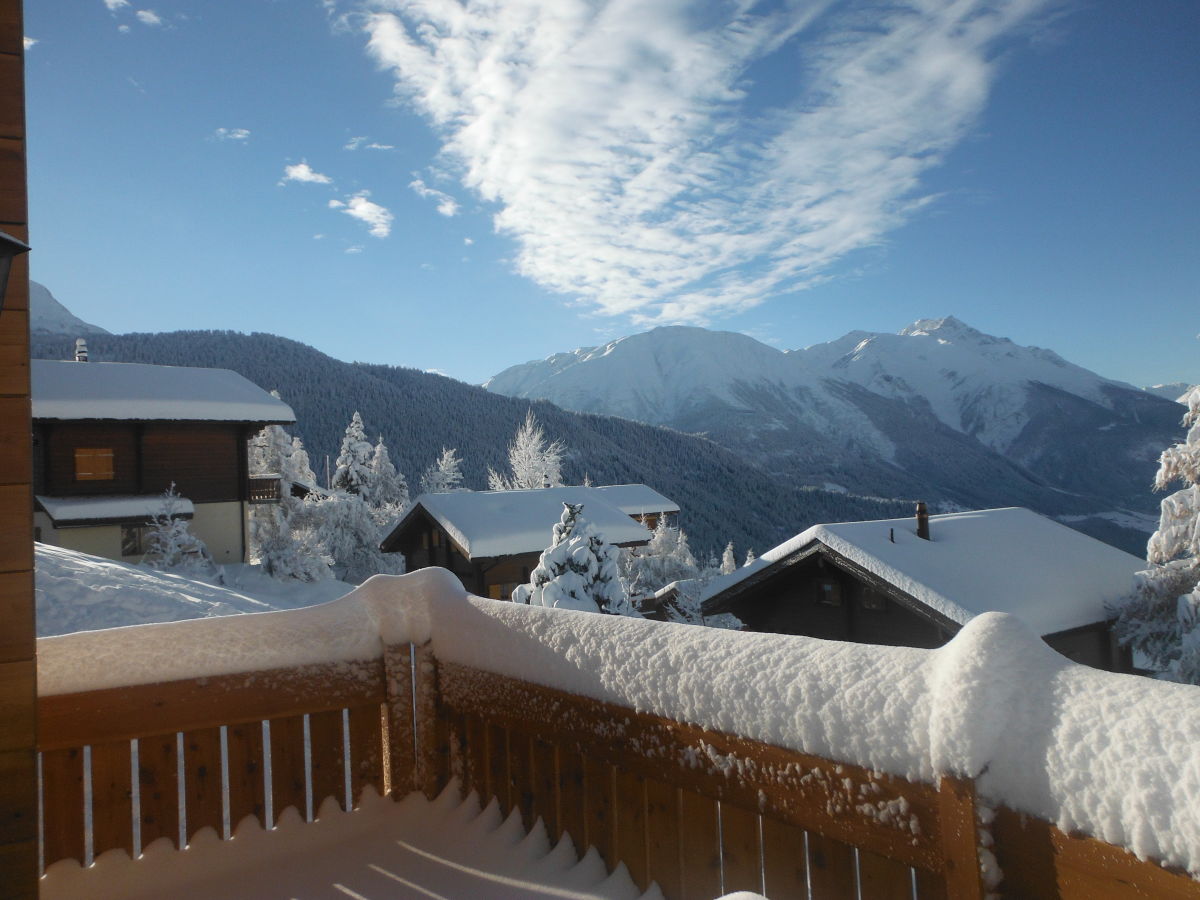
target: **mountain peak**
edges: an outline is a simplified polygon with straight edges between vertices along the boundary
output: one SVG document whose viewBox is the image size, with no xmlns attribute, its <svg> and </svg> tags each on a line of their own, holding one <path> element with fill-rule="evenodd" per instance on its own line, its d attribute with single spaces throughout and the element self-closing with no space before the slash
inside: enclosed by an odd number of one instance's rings
<svg viewBox="0 0 1200 900">
<path fill-rule="evenodd" d="M 992 343 L 1006 339 L 993 337 L 975 329 L 953 316 L 948 316 L 940 318 L 932 318 L 920 319 L 901 330 L 898 335 L 905 336 L 917 336 L 926 335 L 946 339 L 968 339 L 979 342 Z"/>
<path fill-rule="evenodd" d="M 77 317 L 55 298 L 45 286 L 31 280 L 29 283 L 30 329 L 32 333 L 65 334 L 76 337 L 92 334 L 110 334 L 106 329 L 85 322 Z"/>
</svg>

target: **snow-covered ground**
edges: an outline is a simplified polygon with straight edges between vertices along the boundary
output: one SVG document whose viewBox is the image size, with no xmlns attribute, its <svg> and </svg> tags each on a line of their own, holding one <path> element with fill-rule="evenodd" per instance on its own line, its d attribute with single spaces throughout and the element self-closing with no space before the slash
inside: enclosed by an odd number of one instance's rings
<svg viewBox="0 0 1200 900">
<path fill-rule="evenodd" d="M 42 637 L 88 630 L 234 614 L 298 608 L 321 603 L 346 595 L 354 586 L 335 580 L 313 583 L 277 580 L 263 574 L 256 565 L 224 565 L 224 586 L 39 543 L 35 545 L 37 634 Z"/>
<path fill-rule="evenodd" d="M 159 900 L 171 897 L 192 900 L 347 900 L 430 900 L 553 898 L 560 900 L 662 900 L 657 887 L 640 894 L 623 865 L 610 875 L 594 849 L 579 860 L 572 842 L 566 838 L 552 847 L 540 820 L 527 835 L 517 812 L 504 819 L 494 802 L 481 812 L 475 793 L 460 802 L 453 784 L 434 803 L 415 793 L 398 803 L 369 794 L 359 810 L 345 814 L 330 800 L 315 823 L 304 824 L 294 809 L 286 810 L 277 829 L 263 830 L 254 819 L 246 819 L 231 842 L 222 842 L 213 831 L 202 831 L 184 851 L 177 851 L 164 838 L 149 847 L 139 860 L 131 860 L 124 850 L 109 851 L 85 869 L 72 859 L 51 866 L 41 884 L 42 900 Z"/>
</svg>

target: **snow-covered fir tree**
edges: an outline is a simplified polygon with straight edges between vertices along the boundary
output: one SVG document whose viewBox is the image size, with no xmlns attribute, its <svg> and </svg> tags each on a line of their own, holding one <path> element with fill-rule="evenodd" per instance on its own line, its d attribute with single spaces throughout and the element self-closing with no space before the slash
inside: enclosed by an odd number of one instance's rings
<svg viewBox="0 0 1200 900">
<path fill-rule="evenodd" d="M 537 566 L 531 574 L 531 583 L 517 587 L 513 593 L 513 602 L 559 608 L 640 617 L 625 593 L 618 571 L 618 548 L 607 542 L 594 526 L 581 516 L 583 504 L 564 504 L 564 510 L 559 523 L 553 527 L 550 546 L 542 553 Z"/>
<path fill-rule="evenodd" d="M 751 565 L 757 558 L 753 550 L 754 549 L 748 549 L 743 565 L 743 567 Z"/>
<path fill-rule="evenodd" d="M 181 516 L 181 508 L 183 499 L 176 490 L 175 482 L 171 482 L 169 488 L 163 493 L 159 510 L 151 516 L 146 537 L 147 549 L 142 560 L 143 564 L 155 569 L 176 571 L 213 580 L 218 584 L 223 583 L 223 574 L 203 541 L 189 531 L 188 521 Z"/>
<path fill-rule="evenodd" d="M 443 493 L 462 490 L 463 477 L 461 471 L 461 459 L 456 448 L 443 448 L 440 456 L 425 472 L 421 477 L 419 489 L 420 493 Z"/>
<path fill-rule="evenodd" d="M 365 496 L 370 506 L 380 512 L 381 516 L 391 519 L 400 514 L 409 505 L 409 492 L 407 482 L 404 477 L 391 462 L 389 453 L 381 434 L 375 446 L 369 467 L 370 476 Z"/>
<path fill-rule="evenodd" d="M 731 540 L 726 546 L 721 558 L 720 569 L 720 574 L 731 574 L 736 570 L 737 564 L 734 552 L 734 545 Z"/>
<path fill-rule="evenodd" d="M 274 503 L 258 503 L 251 506 L 248 522 L 251 561 L 261 565 L 265 573 L 276 578 L 292 578 L 306 582 L 316 582 L 330 577 L 328 558 L 313 539 L 311 528 L 305 527 L 304 501 L 296 496 L 293 486 L 299 484 L 309 491 L 314 489 L 315 479 L 299 437 L 290 437 L 280 425 L 269 425 L 251 439 L 250 472 L 255 475 L 273 475 L 279 478 L 279 500 Z"/>
<path fill-rule="evenodd" d="M 702 605 L 705 589 L 711 578 L 702 576 L 695 579 L 677 583 L 675 596 L 664 604 L 661 611 L 665 621 L 735 630 L 741 630 L 745 625 L 739 618 L 731 613 L 719 613 L 712 615 L 704 615 Z"/>
<path fill-rule="evenodd" d="M 520 427 L 508 449 L 508 453 L 511 475 L 505 475 L 489 467 L 488 480 L 490 490 L 514 490 L 562 486 L 561 468 L 566 449 L 564 444 L 558 440 L 548 443 L 543 430 L 530 409 L 524 422 Z"/>
<path fill-rule="evenodd" d="M 1131 599 L 1117 609 L 1115 631 L 1121 643 L 1144 653 L 1152 665 L 1169 678 L 1200 685 L 1200 386 L 1183 399 L 1189 408 L 1182 421 L 1188 429 L 1185 439 L 1162 452 L 1154 488 L 1164 490 L 1178 481 L 1185 487 L 1165 497 L 1161 504 L 1159 528 L 1151 537 L 1146 551 L 1151 567 L 1140 573 Z"/>
<path fill-rule="evenodd" d="M 664 516 L 658 522 L 647 545 L 623 552 L 621 559 L 621 573 L 629 595 L 636 598 L 648 596 L 672 582 L 698 578 L 702 571 L 689 546 L 687 535 L 680 528 L 670 525 Z"/>
<path fill-rule="evenodd" d="M 385 553 L 378 549 L 383 530 L 378 521 L 375 512 L 359 494 L 335 490 L 324 494 L 310 493 L 305 499 L 302 521 L 307 539 L 332 566 L 334 575 L 342 580 L 357 584 L 376 574 L 402 574 L 404 570 L 403 554 Z"/>
<path fill-rule="evenodd" d="M 370 468 L 375 449 L 366 438 L 363 424 L 360 414 L 355 411 L 350 422 L 345 431 L 340 451 L 336 461 L 336 469 L 331 482 L 332 489 L 354 494 L 362 494 L 371 477 Z"/>
</svg>

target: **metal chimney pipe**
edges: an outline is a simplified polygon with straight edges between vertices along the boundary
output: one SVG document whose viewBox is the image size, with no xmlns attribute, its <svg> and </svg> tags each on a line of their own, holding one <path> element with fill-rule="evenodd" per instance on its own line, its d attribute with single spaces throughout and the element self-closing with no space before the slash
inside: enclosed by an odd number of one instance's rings
<svg viewBox="0 0 1200 900">
<path fill-rule="evenodd" d="M 916 505 L 917 537 L 926 540 L 930 540 L 929 519 L 926 503 L 923 501 L 919 501 Z"/>
</svg>

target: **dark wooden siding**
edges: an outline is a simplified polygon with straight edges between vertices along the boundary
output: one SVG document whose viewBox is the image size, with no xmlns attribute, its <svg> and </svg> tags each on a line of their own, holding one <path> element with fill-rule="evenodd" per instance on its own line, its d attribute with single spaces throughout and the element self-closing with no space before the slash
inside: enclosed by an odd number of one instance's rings
<svg viewBox="0 0 1200 900">
<path fill-rule="evenodd" d="M 55 423 L 45 425 L 45 493 L 52 496 L 106 495 L 139 493 L 138 464 L 138 443 L 135 425 L 120 423 Z M 112 448 L 114 455 L 114 479 L 101 481 L 75 481 L 75 452 L 76 448 Z"/>
<path fill-rule="evenodd" d="M 218 502 L 242 499 L 242 485 L 239 478 L 239 453 L 246 453 L 244 446 L 239 440 L 240 427 L 234 425 L 180 424 L 151 423 L 144 426 L 142 445 L 142 493 L 161 493 L 174 481 L 180 494 L 195 502 Z"/>
</svg>

